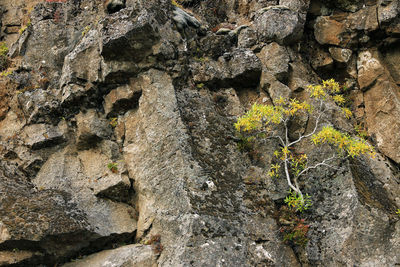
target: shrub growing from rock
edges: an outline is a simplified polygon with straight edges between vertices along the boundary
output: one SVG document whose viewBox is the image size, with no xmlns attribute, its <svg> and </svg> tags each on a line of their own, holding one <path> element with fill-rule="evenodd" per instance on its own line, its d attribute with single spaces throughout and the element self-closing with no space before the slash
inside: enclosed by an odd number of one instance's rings
<svg viewBox="0 0 400 267">
<path fill-rule="evenodd" d="M 300 102 L 298 99 L 292 99 L 286 100 L 282 97 L 276 101 L 274 101 L 275 105 L 254 104 L 248 112 L 237 120 L 235 127 L 237 131 L 244 135 L 247 140 L 262 139 L 275 139 L 279 142 L 280 148 L 274 151 L 274 164 L 272 164 L 268 173 L 268 177 L 278 177 L 283 174 L 291 191 L 285 201 L 288 206 L 300 212 L 308 209 L 311 205 L 310 195 L 303 194 L 299 185 L 299 179 L 310 171 L 322 167 L 335 168 L 334 163 L 336 159 L 349 157 L 353 158 L 362 155 L 366 155 L 374 157 L 374 148 L 363 139 L 355 137 L 336 129 L 325 120 L 323 115 L 331 110 L 340 108 L 344 116 L 348 119 L 352 116 L 351 111 L 347 108 L 343 107 L 345 101 L 341 93 L 341 88 L 338 83 L 332 79 L 323 82 L 321 85 L 308 86 L 309 97 L 309 101 Z M 310 159 L 306 154 L 299 151 L 294 152 L 294 148 L 302 142 L 310 142 L 315 146 L 328 145 L 334 149 L 335 153 L 330 157 L 319 159 Z M 300 134 L 296 140 L 290 140 L 289 135 L 289 123 L 297 118 L 295 117 L 307 114 L 312 129 L 310 132 L 302 135 Z"/>
</svg>

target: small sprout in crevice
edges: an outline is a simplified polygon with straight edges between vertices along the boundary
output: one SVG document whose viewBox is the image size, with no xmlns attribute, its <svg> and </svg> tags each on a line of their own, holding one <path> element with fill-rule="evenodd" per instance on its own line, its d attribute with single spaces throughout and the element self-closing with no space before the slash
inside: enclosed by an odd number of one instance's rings
<svg viewBox="0 0 400 267">
<path fill-rule="evenodd" d="M 7 54 L 9 50 L 5 42 L 0 42 L 0 69 L 1 71 L 6 70 L 9 64 L 9 60 Z"/>
<path fill-rule="evenodd" d="M 107 164 L 107 168 L 113 173 L 118 173 L 118 163 L 114 162 L 109 163 Z"/>
<path fill-rule="evenodd" d="M 91 28 L 89 25 L 85 27 L 82 32 L 82 37 L 83 37 L 88 33 Z"/>
<path fill-rule="evenodd" d="M 400 209 L 397 209 L 396 215 L 397 214 L 400 218 Z"/>
<path fill-rule="evenodd" d="M 180 1 L 178 0 L 171 0 L 172 5 L 173 5 L 179 8 L 183 9 L 183 6 L 176 1 Z"/>
<path fill-rule="evenodd" d="M 284 200 L 284 201 L 289 207 L 294 209 L 296 211 L 302 212 L 306 210 L 311 206 L 312 206 L 311 197 L 307 194 L 301 196 L 296 192 L 290 189 L 289 194 Z"/>
<path fill-rule="evenodd" d="M 12 71 L 5 71 L 7 70 L 3 71 L 0 73 L 1 78 L 2 77 L 6 77 L 12 74 L 14 72 Z"/>
<path fill-rule="evenodd" d="M 118 118 L 116 117 L 112 118 L 111 117 L 109 124 L 114 128 L 117 126 L 118 122 Z"/>
<path fill-rule="evenodd" d="M 199 83 L 198 85 L 197 83 L 197 88 L 200 89 L 202 89 L 204 87 L 204 83 Z"/>
</svg>

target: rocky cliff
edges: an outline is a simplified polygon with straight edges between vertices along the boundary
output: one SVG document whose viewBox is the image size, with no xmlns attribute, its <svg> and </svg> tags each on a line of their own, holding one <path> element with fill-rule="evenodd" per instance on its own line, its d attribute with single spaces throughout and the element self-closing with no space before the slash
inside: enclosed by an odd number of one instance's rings
<svg viewBox="0 0 400 267">
<path fill-rule="evenodd" d="M 400 216 L 395 214 L 400 207 L 400 4 L 397 0 L 128 0 L 58 0 L 0 0 L 0 12 L 2 46 L 0 88 L 0 265 L 9 266 L 355 266 L 400 266 Z M 327 114 L 332 125 L 350 134 L 362 131 L 364 136 L 377 150 L 376 159 L 360 158 L 338 162 L 340 168 L 316 170 L 299 183 L 313 199 L 312 208 L 295 218 L 285 216 L 284 199 L 289 189 L 284 179 L 271 179 L 266 176 L 276 144 L 273 140 L 244 148 L 233 127 L 234 123 L 254 102 L 272 104 L 278 97 L 307 99 L 306 87 L 332 77 L 346 86 L 347 103 L 354 115 L 349 123 L 338 113 Z M 301 218 L 309 227 L 304 245 L 284 241 L 281 231 Z M 309 131 L 309 121 L 305 118 L 292 123 L 291 134 Z M 330 151 L 320 150 L 316 157 L 323 157 Z M 316 154 L 307 143 L 302 149 Z"/>
</svg>

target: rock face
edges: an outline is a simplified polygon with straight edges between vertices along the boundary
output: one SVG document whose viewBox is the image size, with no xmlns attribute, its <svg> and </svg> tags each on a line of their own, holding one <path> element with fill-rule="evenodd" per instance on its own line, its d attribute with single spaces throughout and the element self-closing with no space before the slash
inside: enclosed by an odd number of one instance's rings
<svg viewBox="0 0 400 267">
<path fill-rule="evenodd" d="M 9 68 L 0 74 L 0 265 L 21 266 L 310 266 L 395 266 L 400 264 L 400 217 L 395 213 L 400 207 L 400 103 L 400 70 L 399 63 L 400 5 L 398 1 L 221 0 L 210 1 L 180 0 L 141 0 L 7 1 L 0 2 L 1 38 L 8 47 Z M 348 103 L 355 115 L 350 124 L 337 112 L 326 114 L 331 124 L 351 135 L 355 133 L 354 126 L 363 127 L 367 138 L 377 149 L 376 159 L 358 158 L 338 162 L 334 169 L 319 168 L 298 183 L 313 197 L 312 209 L 287 219 L 284 199 L 289 189 L 284 179 L 269 179 L 265 173 L 273 162 L 271 154 L 280 145 L 273 140 L 247 145 L 235 132 L 233 123 L 255 103 L 276 104 L 278 99 L 307 98 L 307 86 L 333 77 L 345 85 Z M 302 246 L 284 238 L 283 232 L 300 218 L 309 226 L 306 243 Z M 291 139 L 310 129 L 309 117 L 305 115 L 291 123 L 288 135 Z M 298 146 L 311 157 L 324 158 L 334 153 L 328 149 L 315 150 L 307 143 Z"/>
</svg>

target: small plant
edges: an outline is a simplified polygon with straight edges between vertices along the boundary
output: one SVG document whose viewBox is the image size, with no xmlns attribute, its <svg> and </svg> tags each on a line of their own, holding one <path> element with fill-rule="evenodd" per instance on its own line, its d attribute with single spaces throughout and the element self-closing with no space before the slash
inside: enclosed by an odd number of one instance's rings
<svg viewBox="0 0 400 267">
<path fill-rule="evenodd" d="M 205 57 L 199 57 L 195 56 L 194 59 L 194 60 L 202 63 L 210 61 L 209 60 L 209 58 Z"/>
<path fill-rule="evenodd" d="M 311 197 L 307 194 L 301 196 L 296 192 L 291 190 L 290 189 L 289 194 L 284 200 L 284 201 L 289 207 L 294 209 L 296 211 L 302 212 L 312 206 Z"/>
<path fill-rule="evenodd" d="M 113 173 L 118 173 L 118 163 L 114 162 L 109 163 L 107 164 L 107 168 Z"/>
<path fill-rule="evenodd" d="M 114 128 L 117 126 L 118 122 L 118 118 L 116 117 L 112 118 L 111 117 L 109 124 L 110 122 L 110 125 Z"/>
<path fill-rule="evenodd" d="M 171 0 L 172 5 L 173 5 L 179 8 L 183 9 L 183 6 L 176 1 L 180 1 L 178 0 Z"/>
<path fill-rule="evenodd" d="M 286 206 L 282 206 L 279 210 L 278 215 L 278 221 L 280 225 L 280 231 L 283 235 L 283 239 L 285 242 L 290 244 L 304 247 L 309 240 L 307 236 L 310 226 L 306 224 L 304 219 L 299 218 L 295 211 L 291 208 Z"/>
<path fill-rule="evenodd" d="M 3 71 L 0 73 L 1 78 L 2 77 L 6 77 L 12 74 L 14 72 L 12 71 L 5 71 L 7 70 Z"/>
<path fill-rule="evenodd" d="M 22 35 L 28 28 L 31 24 L 31 21 L 29 20 L 26 25 L 22 26 L 19 30 L 19 34 Z"/>
<path fill-rule="evenodd" d="M 303 247 L 308 243 L 309 239 L 307 238 L 307 234 L 309 230 L 309 225 L 306 225 L 304 219 L 296 219 L 296 221 L 294 225 L 283 226 L 280 231 L 284 234 L 283 240 L 286 242 L 293 243 L 294 245 L 303 246 Z"/>
<path fill-rule="evenodd" d="M 82 32 L 82 37 L 86 35 L 89 31 L 91 28 L 89 25 L 87 26 L 86 26 Z"/>
<path fill-rule="evenodd" d="M 364 124 L 362 123 L 358 123 L 360 124 L 356 124 L 354 128 L 358 136 L 363 139 L 367 139 L 368 135 L 368 133 L 366 129 Z"/>
<path fill-rule="evenodd" d="M 397 210 L 396 214 L 400 216 L 400 209 L 397 209 Z"/>
<path fill-rule="evenodd" d="M 196 87 L 199 89 L 202 89 L 204 87 L 204 83 L 199 83 L 199 85 L 198 83 Z"/>
<path fill-rule="evenodd" d="M 9 50 L 5 42 L 0 42 L 0 70 L 4 70 L 8 67 L 9 61 L 7 55 L 7 54 Z"/>
</svg>

